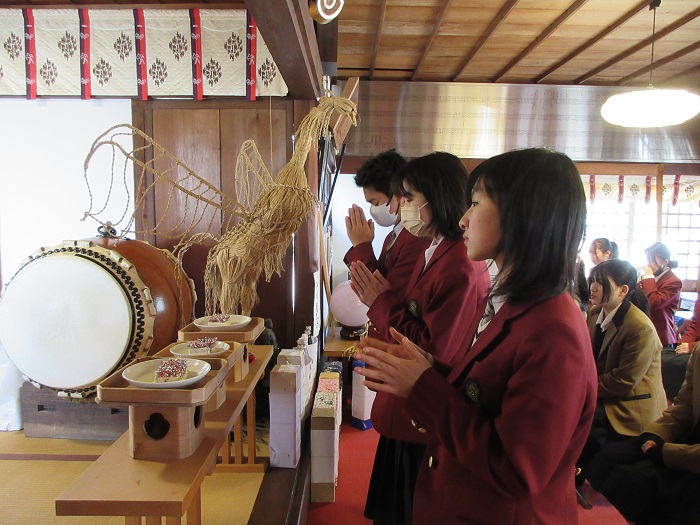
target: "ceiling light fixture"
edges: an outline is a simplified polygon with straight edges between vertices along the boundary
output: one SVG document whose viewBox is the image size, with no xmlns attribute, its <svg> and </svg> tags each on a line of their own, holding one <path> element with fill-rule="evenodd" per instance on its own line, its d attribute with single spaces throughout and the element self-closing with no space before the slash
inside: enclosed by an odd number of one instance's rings
<svg viewBox="0 0 700 525">
<path fill-rule="evenodd" d="M 656 10 L 662 0 L 651 0 L 648 8 L 653 11 L 653 23 L 649 88 L 641 89 L 614 95 L 608 98 L 601 108 L 601 115 L 609 123 L 625 127 L 645 128 L 650 127 L 660 127 L 680 124 L 696 116 L 700 111 L 700 96 L 684 90 L 676 89 L 655 89 L 652 82 L 655 38 Z"/>
</svg>

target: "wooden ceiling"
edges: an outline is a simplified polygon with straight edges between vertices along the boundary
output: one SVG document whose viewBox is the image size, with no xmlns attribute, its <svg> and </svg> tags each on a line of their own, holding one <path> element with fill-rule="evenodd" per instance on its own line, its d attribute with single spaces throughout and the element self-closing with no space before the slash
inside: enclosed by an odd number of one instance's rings
<svg viewBox="0 0 700 525">
<path fill-rule="evenodd" d="M 336 79 L 391 80 L 433 82 L 456 82 L 628 86 L 647 86 L 650 81 L 653 13 L 647 0 L 346 0 L 339 18 L 330 24 L 315 27 L 306 9 L 306 0 L 251 0 L 228 2 L 212 0 L 199 3 L 175 1 L 151 0 L 137 4 L 123 0 L 3 0 L 0 4 L 7 7 L 72 6 L 250 8 L 293 95 L 310 92 L 308 87 L 297 91 L 289 75 L 315 75 L 319 72 L 316 63 L 318 55 L 326 71 L 337 71 Z M 656 10 L 656 35 L 654 43 L 653 85 L 658 86 L 700 88 L 700 2 L 696 0 L 663 0 Z"/>
<path fill-rule="evenodd" d="M 382 80 L 457 82 L 644 86 L 649 84 L 653 19 L 647 0 L 346 0 L 338 22 L 338 76 Z M 653 83 L 700 87 L 700 3 L 696 0 L 663 0 L 656 10 Z"/>
</svg>

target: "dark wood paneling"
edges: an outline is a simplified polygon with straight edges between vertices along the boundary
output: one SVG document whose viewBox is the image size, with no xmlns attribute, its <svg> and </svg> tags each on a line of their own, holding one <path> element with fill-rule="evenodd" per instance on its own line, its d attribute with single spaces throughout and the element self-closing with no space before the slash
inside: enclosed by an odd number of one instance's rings
<svg viewBox="0 0 700 525">
<path fill-rule="evenodd" d="M 235 170 L 241 144 L 248 139 L 254 139 L 263 160 L 274 179 L 292 155 L 291 137 L 301 120 L 315 104 L 315 101 L 293 101 L 282 99 L 251 102 L 242 100 L 168 101 L 162 100 L 134 103 L 134 120 L 158 144 L 228 196 L 235 195 Z M 259 302 L 252 312 L 255 317 L 271 317 L 281 348 L 291 348 L 306 326 L 313 324 L 314 300 L 314 273 L 319 267 L 317 222 L 315 213 L 310 220 L 304 222 L 295 236 L 294 250 L 289 249 L 284 260 L 284 270 L 280 276 L 273 275 L 268 283 L 262 274 L 257 287 Z M 171 196 L 163 185 L 145 204 L 139 218 L 139 228 L 152 229 L 170 198 L 170 207 L 158 231 L 177 225 L 185 212 L 185 201 L 179 196 Z M 185 256 L 184 263 L 186 272 L 195 282 L 198 297 L 196 315 L 203 315 L 205 302 L 203 276 L 209 246 L 193 246 Z M 317 152 L 312 151 L 307 162 L 307 174 L 316 195 L 318 187 Z M 177 241 L 158 234 L 154 239 L 155 246 L 171 249 Z M 296 305 L 292 291 L 293 282 L 296 290 Z"/>
</svg>

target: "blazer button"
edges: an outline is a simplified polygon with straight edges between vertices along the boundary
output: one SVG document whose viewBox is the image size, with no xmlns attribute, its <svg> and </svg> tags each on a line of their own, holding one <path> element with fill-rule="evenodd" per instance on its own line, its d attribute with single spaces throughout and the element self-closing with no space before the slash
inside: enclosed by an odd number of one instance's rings
<svg viewBox="0 0 700 525">
<path fill-rule="evenodd" d="M 433 456 L 431 454 L 428 459 L 428 464 L 429 468 L 433 468 L 434 460 Z"/>
<path fill-rule="evenodd" d="M 427 431 L 425 428 L 420 426 L 416 421 L 412 419 L 411 422 L 412 426 L 420 433 L 426 433 Z"/>
</svg>

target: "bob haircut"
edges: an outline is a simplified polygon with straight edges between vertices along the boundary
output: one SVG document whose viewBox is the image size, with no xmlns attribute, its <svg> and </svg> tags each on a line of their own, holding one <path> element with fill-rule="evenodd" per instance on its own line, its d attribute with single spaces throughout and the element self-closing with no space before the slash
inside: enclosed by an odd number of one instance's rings
<svg viewBox="0 0 700 525">
<path fill-rule="evenodd" d="M 593 244 L 595 244 L 596 248 L 601 250 L 603 254 L 609 251 L 611 255 L 610 254 L 610 258 L 617 259 L 619 258 L 619 250 L 618 246 L 615 242 L 610 240 L 606 238 L 598 238 L 593 241 Z"/>
<path fill-rule="evenodd" d="M 575 281 L 576 258 L 585 231 L 586 211 L 585 194 L 578 170 L 569 157 L 562 153 L 544 148 L 532 148 L 507 152 L 484 161 L 473 170 L 469 182 L 469 200 L 471 205 L 471 193 L 476 189 L 483 190 L 497 206 L 500 218 L 501 237 L 494 256 L 502 254 L 504 267 L 499 269 L 500 277 L 493 293 L 504 296 L 513 303 L 540 301 L 571 290 Z"/>
<path fill-rule="evenodd" d="M 650 312 L 650 303 L 645 293 L 637 285 L 638 276 L 637 271 L 630 263 L 624 260 L 616 259 L 609 259 L 592 268 L 588 279 L 589 289 L 592 283 L 597 283 L 601 285 L 603 289 L 603 302 L 607 302 L 610 298 L 611 290 L 610 279 L 618 286 L 627 285 L 629 289 L 625 300 L 629 301 L 649 316 Z"/>
<path fill-rule="evenodd" d="M 636 288 L 638 275 L 636 270 L 628 261 L 617 259 L 609 259 L 604 261 L 592 268 L 588 279 L 589 287 L 594 283 L 600 284 L 603 289 L 603 302 L 607 302 L 610 298 L 611 290 L 610 279 L 618 286 L 628 285 L 629 292 Z"/>
<path fill-rule="evenodd" d="M 391 186 L 392 177 L 407 163 L 406 159 L 394 149 L 390 149 L 375 156 L 366 161 L 358 170 L 354 178 L 355 184 L 360 188 L 372 187 L 377 191 L 385 195 L 390 199 L 393 196 Z"/>
<path fill-rule="evenodd" d="M 392 189 L 394 194 L 399 197 L 407 197 L 412 194 L 404 189 L 404 183 L 424 195 L 432 210 L 431 228 L 447 238 L 457 238 L 462 236 L 462 231 L 459 225 L 459 221 L 468 208 L 468 182 L 469 174 L 466 168 L 459 158 L 452 154 L 445 152 L 436 152 L 410 160 L 392 181 Z"/>
</svg>

